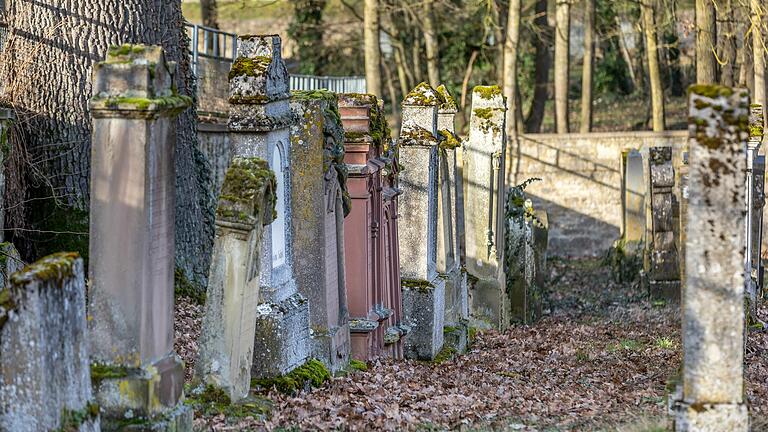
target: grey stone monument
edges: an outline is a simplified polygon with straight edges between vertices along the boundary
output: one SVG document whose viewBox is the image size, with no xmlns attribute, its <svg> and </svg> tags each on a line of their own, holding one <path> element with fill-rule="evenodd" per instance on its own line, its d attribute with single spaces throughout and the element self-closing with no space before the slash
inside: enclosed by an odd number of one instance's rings
<svg viewBox="0 0 768 432">
<path fill-rule="evenodd" d="M 256 309 L 259 297 L 259 281 L 261 250 L 261 241 L 264 229 L 274 219 L 276 180 L 266 161 L 258 158 L 234 158 L 224 179 L 216 215 L 216 233 L 208 285 L 202 331 L 199 342 L 200 346 L 199 358 L 196 363 L 196 376 L 205 384 L 210 384 L 223 389 L 234 402 L 246 397 L 250 390 L 256 319 Z"/>
<path fill-rule="evenodd" d="M 445 307 L 445 278 L 440 276 L 437 271 L 438 217 L 438 185 L 439 143 L 437 127 L 437 116 L 440 99 L 435 90 L 425 83 L 421 83 L 406 96 L 402 105 L 403 123 L 399 137 L 400 153 L 399 161 L 404 168 L 398 180 L 403 192 L 399 204 L 400 263 L 401 267 L 403 298 L 403 311 L 405 320 L 411 322 L 413 329 L 406 339 L 404 348 L 406 357 L 431 360 L 442 350 Z"/>
<path fill-rule="evenodd" d="M 696 85 L 689 89 L 690 124 L 689 199 L 687 211 L 686 284 L 683 301 L 683 383 L 673 406 L 675 431 L 745 432 L 749 430 L 748 410 L 746 406 L 743 371 L 744 349 L 744 242 L 743 215 L 745 198 L 747 122 L 749 102 L 748 90 L 709 85 Z"/>
<path fill-rule="evenodd" d="M 651 299 L 676 300 L 680 299 L 679 262 L 674 233 L 673 214 L 673 191 L 675 176 L 672 161 L 672 147 L 650 147 L 649 152 L 649 171 L 650 221 L 651 237 L 647 248 L 648 258 L 648 283 Z"/>
<path fill-rule="evenodd" d="M 466 266 L 468 273 L 476 279 L 470 290 L 470 315 L 476 326 L 481 326 L 505 329 L 509 324 L 509 300 L 505 290 L 506 278 L 503 267 L 503 259 L 506 223 L 504 215 L 506 202 L 505 167 L 505 123 L 506 103 L 499 86 L 478 86 L 473 91 L 469 139 L 465 142 L 463 154 L 464 204 L 466 230 Z"/>
<path fill-rule="evenodd" d="M 291 196 L 293 168 L 291 164 L 290 128 L 297 120 L 290 107 L 290 96 L 287 70 L 281 56 L 281 41 L 278 35 L 263 36 L 243 36 L 239 38 L 237 55 L 229 75 L 230 87 L 230 110 L 229 129 L 234 155 L 241 157 L 258 157 L 266 160 L 276 176 L 276 217 L 264 234 L 261 263 L 259 304 L 257 308 L 257 316 L 252 374 L 255 378 L 266 378 L 284 374 L 306 362 L 309 356 L 309 305 L 307 299 L 298 291 L 295 278 Z"/>
<path fill-rule="evenodd" d="M 325 91 L 293 92 L 291 106 L 300 121 L 291 127 L 292 205 L 292 231 L 295 254 L 295 275 L 299 291 L 310 301 L 311 347 L 312 356 L 322 361 L 331 372 L 338 372 L 348 366 L 351 347 L 345 277 L 344 238 L 344 218 L 352 208 L 346 184 L 347 168 L 344 162 L 344 132 L 338 110 L 337 94 Z"/>
<path fill-rule="evenodd" d="M 101 367 L 115 369 L 95 386 L 97 398 L 108 425 L 128 419 L 156 423 L 155 430 L 187 430 L 191 428 L 191 411 L 182 402 L 184 373 L 182 361 L 173 351 L 175 193 L 174 152 L 176 133 L 176 116 L 191 105 L 191 99 L 176 93 L 174 83 L 175 63 L 167 62 L 160 46 L 124 46 L 111 50 L 105 62 L 95 65 L 92 105 L 93 129 L 91 168 L 90 233 L 90 298 L 91 359 Z"/>
<path fill-rule="evenodd" d="M 58 430 L 66 425 L 79 432 L 95 432 L 100 430 L 99 408 L 92 399 L 90 363 L 88 356 L 88 335 L 86 319 L 84 264 L 76 253 L 59 253 L 45 258 L 12 275 L 7 285 L 0 288 L 0 384 L 0 432 L 29 432 Z"/>
</svg>

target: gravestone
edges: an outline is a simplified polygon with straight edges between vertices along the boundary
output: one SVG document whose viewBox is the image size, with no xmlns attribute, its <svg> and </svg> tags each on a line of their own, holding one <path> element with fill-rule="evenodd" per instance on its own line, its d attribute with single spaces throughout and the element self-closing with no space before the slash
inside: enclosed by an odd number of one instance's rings
<svg viewBox="0 0 768 432">
<path fill-rule="evenodd" d="M 753 192 L 753 201 L 752 234 L 751 238 L 752 244 L 752 258 L 751 262 L 753 279 L 756 283 L 757 287 L 756 293 L 758 299 L 763 297 L 764 285 L 764 262 L 762 258 L 763 251 L 762 247 L 763 229 L 763 214 L 765 206 L 765 175 L 766 167 L 764 155 L 758 155 L 755 159 L 753 166 L 754 183 Z"/>
<path fill-rule="evenodd" d="M 352 204 L 352 211 L 344 222 L 345 241 L 344 246 L 346 282 L 349 308 L 352 355 L 356 360 L 369 360 L 380 356 L 403 358 L 403 336 L 410 330 L 402 321 L 402 306 L 400 282 L 400 264 L 398 244 L 398 204 L 400 191 L 397 187 L 398 166 L 397 153 L 391 142 L 390 133 L 383 110 L 383 104 L 376 96 L 364 94 L 340 94 L 339 99 L 339 109 L 345 133 L 345 161 L 349 174 L 347 184 Z"/>
<path fill-rule="evenodd" d="M 645 182 L 643 156 L 638 150 L 633 149 L 628 151 L 624 154 L 624 197 L 623 232 L 624 247 L 626 252 L 634 255 L 640 252 L 644 238 L 646 229 L 645 206 L 645 199 L 647 187 Z"/>
<path fill-rule="evenodd" d="M 196 375 L 205 384 L 213 385 L 225 391 L 233 402 L 246 397 L 250 390 L 257 308 L 259 297 L 259 279 L 263 230 L 274 219 L 276 180 L 266 161 L 258 158 L 235 158 L 230 165 L 224 180 L 216 214 L 216 232 L 201 333 L 199 341 L 200 349 L 196 367 Z"/>
<path fill-rule="evenodd" d="M 442 348 L 444 339 L 446 280 L 450 278 L 446 273 L 448 266 L 454 267 L 451 220 L 451 211 L 439 204 L 439 164 L 447 160 L 444 149 L 439 147 L 440 141 L 437 128 L 438 105 L 441 99 L 438 93 L 426 83 L 421 83 L 406 96 L 402 104 L 403 121 L 399 138 L 399 160 L 405 168 L 400 175 L 400 186 L 404 192 L 399 204 L 402 223 L 400 227 L 400 252 L 404 318 L 414 327 L 405 342 L 405 355 L 409 358 L 432 360 Z M 444 232 L 441 266 L 442 274 L 438 274 L 438 211 L 442 209 Z M 450 200 L 449 187 L 445 187 L 445 199 Z"/>
<path fill-rule="evenodd" d="M 338 111 L 338 102 L 336 94 L 325 91 L 293 92 L 291 106 L 300 121 L 291 127 L 291 164 L 294 168 L 292 175 L 292 230 L 295 253 L 295 275 L 299 291 L 310 301 L 311 346 L 312 356 L 322 361 L 333 374 L 348 366 L 350 351 L 349 316 L 346 293 L 344 249 L 344 218 L 352 208 L 346 184 L 347 170 L 344 160 L 344 133 Z"/>
<path fill-rule="evenodd" d="M 675 240 L 673 218 L 673 191 L 675 176 L 672 161 L 672 147 L 650 147 L 649 152 L 649 171 L 650 225 L 650 236 L 648 248 L 648 282 L 651 299 L 678 300 L 680 295 L 679 260 Z"/>
<path fill-rule="evenodd" d="M 1 167 L 6 166 L 6 160 L 9 154 L 11 148 L 11 144 L 9 141 L 9 131 L 15 119 L 15 113 L 11 108 L 0 107 L 0 149 L 3 149 L 0 152 L 0 197 L 4 197 L 6 184 L 5 169 Z M 2 242 L 4 238 L 5 205 L 4 200 L 0 200 L 0 242 Z"/>
<path fill-rule="evenodd" d="M 746 292 L 750 302 L 750 314 L 755 313 L 759 294 L 762 289 L 759 283 L 763 279 L 760 275 L 761 260 L 762 210 L 764 203 L 763 193 L 765 169 L 763 164 L 761 172 L 756 170 L 758 154 L 763 138 L 763 127 L 764 121 L 762 105 L 750 105 L 749 128 L 750 134 L 747 146 L 747 178 L 746 189 L 747 193 L 746 234 L 745 274 Z"/>
<path fill-rule="evenodd" d="M 92 283 L 89 293 L 91 342 L 90 353 L 93 362 L 113 371 L 95 386 L 97 400 L 109 426 L 129 420 L 152 422 L 157 430 L 189 430 L 191 426 L 191 410 L 182 403 L 184 373 L 182 361 L 173 351 L 175 193 L 174 154 L 177 115 L 191 105 L 191 98 L 177 95 L 173 85 L 175 64 L 166 61 L 163 49 L 155 46 L 124 46 L 110 51 L 106 61 L 95 66 L 93 97 L 90 104 L 93 121 L 91 176 L 89 277 Z"/>
<path fill-rule="evenodd" d="M 473 90 L 469 137 L 464 146 L 463 156 L 464 200 L 466 235 L 466 267 L 469 274 L 475 281 L 469 292 L 471 318 L 476 326 L 504 329 L 509 326 L 509 299 L 506 293 L 506 278 L 503 267 L 503 257 L 506 223 L 504 215 L 506 202 L 505 167 L 505 122 L 506 102 L 498 86 L 478 86 Z"/>
<path fill-rule="evenodd" d="M 99 408 L 92 399 L 90 362 L 88 356 L 88 335 L 86 319 L 85 286 L 83 262 L 76 253 L 59 253 L 45 258 L 10 276 L 8 283 L 0 288 L 0 384 L 0 432 L 29 432 L 59 430 L 87 432 L 100 431 Z"/>
<path fill-rule="evenodd" d="M 749 430 L 748 410 L 745 402 L 744 375 L 744 242 L 743 215 L 745 199 L 746 168 L 745 145 L 747 138 L 748 94 L 746 90 L 710 85 L 696 85 L 689 88 L 690 134 L 686 253 L 686 286 L 682 303 L 683 349 L 683 381 L 673 406 L 675 431 L 739 432 Z"/>
<path fill-rule="evenodd" d="M 437 129 L 441 139 L 439 146 L 439 177 L 438 200 L 439 204 L 438 219 L 437 271 L 444 274 L 446 282 L 445 293 L 445 343 L 459 353 L 466 351 L 468 339 L 468 283 L 466 271 L 461 262 L 462 248 L 459 244 L 464 236 L 459 233 L 459 221 L 463 219 L 463 203 L 458 192 L 462 185 L 462 180 L 458 172 L 458 152 L 461 147 L 461 139 L 455 135 L 455 118 L 458 108 L 455 100 L 444 85 L 440 85 L 436 90 L 440 98 L 438 109 Z"/>
<path fill-rule="evenodd" d="M 285 374 L 306 362 L 309 356 L 309 305 L 307 300 L 297 289 L 294 262 L 295 258 L 292 227 L 292 179 L 294 168 L 291 164 L 290 127 L 298 120 L 291 110 L 287 70 L 281 56 L 281 40 L 279 36 L 241 36 L 238 41 L 237 55 L 229 75 L 230 87 L 230 109 L 229 128 L 234 157 L 258 157 L 267 161 L 276 178 L 276 217 L 263 235 L 259 301 L 257 314 L 252 375 L 259 378 L 267 378 Z"/>
</svg>

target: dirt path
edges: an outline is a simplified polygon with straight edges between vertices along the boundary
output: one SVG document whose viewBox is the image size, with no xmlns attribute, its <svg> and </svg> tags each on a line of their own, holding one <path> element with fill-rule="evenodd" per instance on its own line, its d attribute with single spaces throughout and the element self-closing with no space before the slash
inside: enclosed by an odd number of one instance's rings
<svg viewBox="0 0 768 432">
<path fill-rule="evenodd" d="M 226 419 L 222 416 L 198 418 L 196 422 L 201 429 L 230 430 L 435 430 L 612 431 L 647 432 L 664 430 L 667 387 L 675 382 L 681 360 L 679 318 L 676 307 L 663 305 L 652 306 L 635 283 L 614 283 L 609 270 L 597 261 L 552 261 L 548 315 L 534 326 L 517 326 L 503 333 L 489 332 L 480 334 L 467 354 L 441 364 L 407 361 L 374 363 L 365 371 L 334 379 L 322 388 L 292 397 L 274 393 L 266 395 L 272 402 L 270 418 Z M 768 341 L 764 332 L 750 335 L 748 362 L 749 394 L 754 414 L 760 416 L 766 401 L 766 379 L 768 372 L 764 356 Z M 188 356 L 195 349 L 185 349 Z"/>
</svg>

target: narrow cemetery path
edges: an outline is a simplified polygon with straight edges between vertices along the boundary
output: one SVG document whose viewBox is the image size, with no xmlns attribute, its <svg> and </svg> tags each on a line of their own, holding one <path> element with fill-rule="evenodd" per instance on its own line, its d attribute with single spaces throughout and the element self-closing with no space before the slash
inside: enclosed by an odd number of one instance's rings
<svg viewBox="0 0 768 432">
<path fill-rule="evenodd" d="M 196 424 L 202 430 L 435 430 L 614 431 L 647 432 L 664 430 L 667 388 L 675 383 L 681 361 L 679 315 L 674 306 L 651 305 L 636 283 L 617 283 L 612 280 L 610 268 L 597 260 L 557 261 L 550 262 L 549 313 L 535 326 L 517 326 L 504 333 L 492 332 L 478 333 L 469 353 L 455 359 L 437 363 L 406 361 L 382 361 L 369 365 L 368 370 L 332 380 L 321 388 L 290 397 L 273 392 L 265 396 L 271 400 L 268 418 L 235 418 L 212 414 L 197 415 Z M 765 361 L 768 338 L 764 332 L 753 332 L 749 338 L 746 373 L 755 431 L 768 430 L 768 424 L 761 419 L 768 401 L 768 368 Z M 189 364 L 196 351 L 194 340 L 201 310 L 182 301 L 177 312 L 177 349 Z"/>
</svg>

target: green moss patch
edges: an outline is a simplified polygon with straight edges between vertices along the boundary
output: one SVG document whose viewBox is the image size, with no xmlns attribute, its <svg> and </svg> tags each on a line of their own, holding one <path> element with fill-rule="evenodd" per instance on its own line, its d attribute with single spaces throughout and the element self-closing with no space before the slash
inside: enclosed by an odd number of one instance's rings
<svg viewBox="0 0 768 432">
<path fill-rule="evenodd" d="M 251 385 L 254 388 L 260 388 L 266 390 L 275 389 L 286 394 L 294 394 L 299 392 L 304 389 L 308 384 L 311 387 L 320 387 L 327 381 L 331 379 L 331 374 L 322 362 L 316 359 L 310 359 L 308 362 L 285 375 L 273 378 L 259 379 L 252 380 Z"/>
<path fill-rule="evenodd" d="M 407 288 L 419 290 L 421 292 L 426 292 L 434 290 L 434 285 L 428 281 L 420 279 L 401 279 L 401 285 L 403 288 Z"/>
<path fill-rule="evenodd" d="M 238 57 L 234 62 L 228 76 L 229 80 L 233 80 L 235 78 L 240 76 L 255 77 L 259 76 L 265 73 L 269 67 L 272 61 L 272 58 L 268 56 L 257 56 L 252 58 L 246 57 Z"/>
<path fill-rule="evenodd" d="M 366 371 L 368 370 L 368 366 L 366 362 L 361 361 L 353 359 L 351 359 L 349 364 L 349 368 L 353 370 L 360 371 Z"/>
<path fill-rule="evenodd" d="M 458 105 L 453 97 L 448 90 L 445 85 L 442 84 L 437 87 L 436 91 L 440 97 L 441 101 L 439 108 L 442 111 L 454 112 L 458 110 Z"/>
<path fill-rule="evenodd" d="M 120 379 L 128 377 L 130 370 L 128 367 L 120 365 L 116 365 L 97 363 L 93 363 L 90 368 L 91 380 L 94 384 L 107 379 Z"/>
<path fill-rule="evenodd" d="M 483 99 L 491 99 L 497 96 L 501 96 L 502 94 L 501 88 L 498 86 L 476 86 L 473 90 L 473 92 L 479 95 Z"/>
<path fill-rule="evenodd" d="M 454 359 L 458 353 L 456 349 L 452 346 L 444 345 L 440 352 L 436 356 L 432 362 L 435 364 L 440 364 L 447 361 Z"/>
<path fill-rule="evenodd" d="M 440 105 L 443 101 L 439 94 L 426 82 L 421 82 L 412 90 L 405 97 L 402 104 L 404 105 L 427 106 L 433 106 Z"/>
<path fill-rule="evenodd" d="M 255 223 L 262 214 L 269 214 L 272 221 L 276 216 L 276 200 L 275 191 L 277 190 L 276 177 L 265 160 L 258 158 L 238 158 L 233 160 L 226 174 L 223 184 L 218 207 L 216 213 L 216 217 L 243 223 Z M 267 208 L 262 209 L 263 201 L 260 197 L 265 197 L 267 201 Z"/>
<path fill-rule="evenodd" d="M 232 418 L 236 419 L 248 417 L 258 418 L 269 415 L 273 407 L 272 402 L 268 399 L 254 396 L 250 396 L 244 400 L 233 403 L 227 393 L 223 390 L 212 385 L 208 385 L 199 392 L 193 390 L 186 392 L 185 404 L 192 407 L 195 412 L 206 417 L 210 417 L 218 415 L 223 415 L 228 418 Z"/>
<path fill-rule="evenodd" d="M 62 252 L 50 255 L 28 266 L 11 276 L 10 280 L 13 284 L 23 286 L 37 280 L 42 281 L 50 281 L 55 280 L 59 281 L 72 276 L 73 267 L 76 260 L 81 257 L 75 252 Z"/>
<path fill-rule="evenodd" d="M 439 146 L 444 149 L 449 150 L 453 150 L 461 146 L 461 142 L 458 136 L 457 136 L 452 132 L 446 129 L 444 129 L 439 131 L 439 134 L 442 139 L 441 140 Z"/>
<path fill-rule="evenodd" d="M 84 423 L 95 420 L 99 417 L 100 407 L 97 403 L 88 403 L 82 410 L 73 410 L 63 409 L 60 419 L 60 427 L 54 431 L 56 432 L 77 432 Z"/>
<path fill-rule="evenodd" d="M 725 97 L 729 97 L 733 95 L 733 89 L 730 87 L 712 84 L 696 84 L 689 87 L 688 92 L 689 94 L 693 93 L 699 95 L 710 98 Z"/>
<path fill-rule="evenodd" d="M 175 268 L 174 275 L 174 293 L 176 298 L 181 297 L 188 297 L 195 303 L 199 305 L 204 305 L 206 300 L 206 288 L 192 282 L 187 278 L 183 270 L 179 268 Z"/>
</svg>

